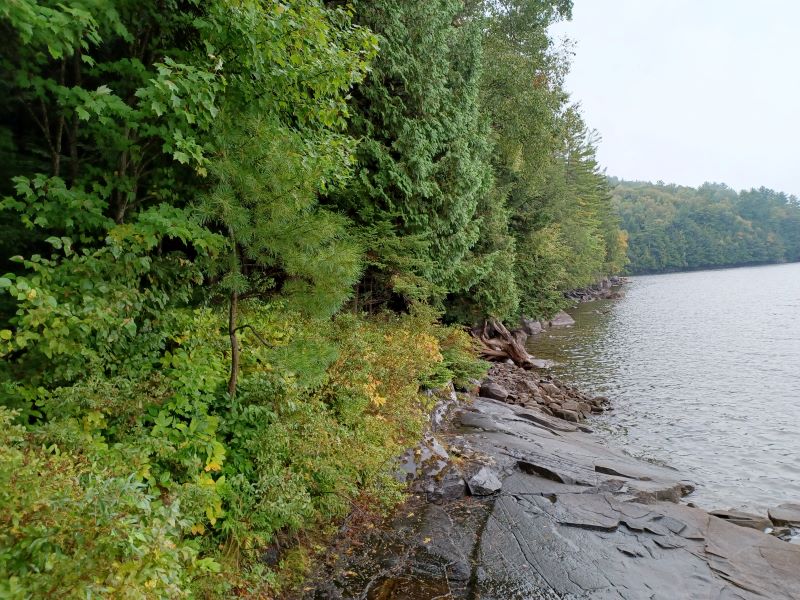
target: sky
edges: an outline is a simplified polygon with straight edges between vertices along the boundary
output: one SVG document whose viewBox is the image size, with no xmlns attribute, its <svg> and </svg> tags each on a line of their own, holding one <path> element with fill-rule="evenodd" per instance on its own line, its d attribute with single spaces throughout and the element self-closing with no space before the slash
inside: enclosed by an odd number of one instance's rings
<svg viewBox="0 0 800 600">
<path fill-rule="evenodd" d="M 558 41 L 568 37 L 574 44 L 571 70 L 565 85 L 582 107 L 586 122 L 603 136 L 597 156 L 609 174 L 622 178 L 697 186 L 706 181 L 725 183 L 737 190 L 763 186 L 800 196 L 800 0 L 574 0 L 573 21 L 555 24 L 550 31 Z"/>
</svg>

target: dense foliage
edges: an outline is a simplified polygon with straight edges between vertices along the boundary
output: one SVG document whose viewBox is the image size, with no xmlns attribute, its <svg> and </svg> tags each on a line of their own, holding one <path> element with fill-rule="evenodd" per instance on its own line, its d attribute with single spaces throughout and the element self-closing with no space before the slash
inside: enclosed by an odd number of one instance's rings
<svg viewBox="0 0 800 600">
<path fill-rule="evenodd" d="M 800 261 L 800 202 L 797 198 L 763 188 L 737 192 L 724 185 L 707 183 L 698 188 L 640 182 L 615 182 L 614 201 L 621 216 L 623 226 L 629 236 L 629 270 L 633 273 L 652 273 L 689 269 Z"/>
<path fill-rule="evenodd" d="M 564 304 L 563 292 L 621 268 L 625 245 L 611 209 L 609 188 L 595 160 L 596 139 L 560 86 L 567 63 L 546 34 L 549 24 L 570 14 L 569 0 L 366 0 L 348 3 L 318 0 L 73 0 L 12 0 L 0 6 L 0 191 L 0 353 L 0 596 L 10 598 L 199 597 L 268 596 L 296 582 L 316 541 L 356 503 L 390 507 L 403 489 L 393 478 L 393 460 L 421 434 L 434 390 L 451 381 L 462 384 L 483 372 L 464 327 L 490 317 L 544 316 Z"/>
</svg>

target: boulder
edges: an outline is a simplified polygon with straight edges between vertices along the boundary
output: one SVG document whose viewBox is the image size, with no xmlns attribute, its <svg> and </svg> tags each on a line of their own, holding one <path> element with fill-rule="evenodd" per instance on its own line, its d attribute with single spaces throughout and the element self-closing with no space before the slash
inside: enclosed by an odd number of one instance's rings
<svg viewBox="0 0 800 600">
<path fill-rule="evenodd" d="M 549 321 L 551 327 L 571 326 L 575 324 L 575 320 L 565 312 L 561 311 L 551 318 L 550 323 Z"/>
<path fill-rule="evenodd" d="M 469 480 L 467 483 L 471 495 L 476 496 L 488 496 L 500 490 L 503 485 L 496 473 L 488 467 L 484 466 L 479 469 Z"/>
<path fill-rule="evenodd" d="M 578 423 L 581 419 L 581 415 L 576 412 L 570 410 L 566 410 L 562 408 L 552 409 L 555 416 L 556 416 L 567 421 Z"/>
<path fill-rule="evenodd" d="M 551 360 L 545 359 L 532 358 L 530 361 L 531 367 L 538 369 L 549 369 L 553 367 L 555 363 Z"/>
<path fill-rule="evenodd" d="M 576 412 L 580 411 L 578 402 L 577 402 L 573 400 L 568 400 L 562 403 L 562 408 L 565 410 L 574 411 L 572 412 Z"/>
<path fill-rule="evenodd" d="M 501 401 L 505 401 L 509 394 L 508 390 L 496 383 L 489 381 L 484 381 L 480 389 L 480 396 Z"/>
<path fill-rule="evenodd" d="M 525 329 L 516 329 L 510 332 L 512 336 L 519 344 L 524 345 L 529 335 Z"/>
<path fill-rule="evenodd" d="M 540 322 L 535 320 L 530 319 L 523 317 L 521 320 L 521 328 L 529 335 L 535 335 L 542 332 L 543 328 Z"/>
<path fill-rule="evenodd" d="M 774 508 L 770 508 L 768 511 L 769 518 L 774 525 L 781 526 L 800 527 L 800 504 L 792 503 L 785 503 Z"/>
</svg>

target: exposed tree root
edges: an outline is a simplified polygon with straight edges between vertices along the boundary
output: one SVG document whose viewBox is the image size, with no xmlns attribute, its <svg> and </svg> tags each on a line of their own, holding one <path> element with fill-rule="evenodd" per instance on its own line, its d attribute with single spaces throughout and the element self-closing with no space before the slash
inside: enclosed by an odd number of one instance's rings
<svg viewBox="0 0 800 600">
<path fill-rule="evenodd" d="M 516 337 L 497 319 L 492 318 L 484 321 L 482 327 L 473 329 L 472 334 L 479 343 L 479 352 L 483 358 L 493 361 L 503 361 L 510 358 L 517 366 L 528 369 L 533 368 L 532 356 L 528 353 L 520 339 Z"/>
</svg>

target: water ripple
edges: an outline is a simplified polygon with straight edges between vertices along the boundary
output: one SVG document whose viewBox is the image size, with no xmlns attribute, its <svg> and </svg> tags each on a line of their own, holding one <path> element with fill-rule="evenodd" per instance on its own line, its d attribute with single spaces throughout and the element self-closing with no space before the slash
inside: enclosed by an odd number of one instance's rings
<svg viewBox="0 0 800 600">
<path fill-rule="evenodd" d="M 691 500 L 706 508 L 732 507 L 760 511 L 785 501 L 800 502 L 800 269 L 800 264 L 637 277 L 627 286 L 625 298 L 612 303 L 598 302 L 581 305 L 574 313 L 578 325 L 570 329 L 553 330 L 529 342 L 534 354 L 557 361 L 556 374 L 592 392 L 609 396 L 617 407 L 597 424 L 605 436 L 634 455 L 673 465 L 699 484 Z"/>
</svg>

